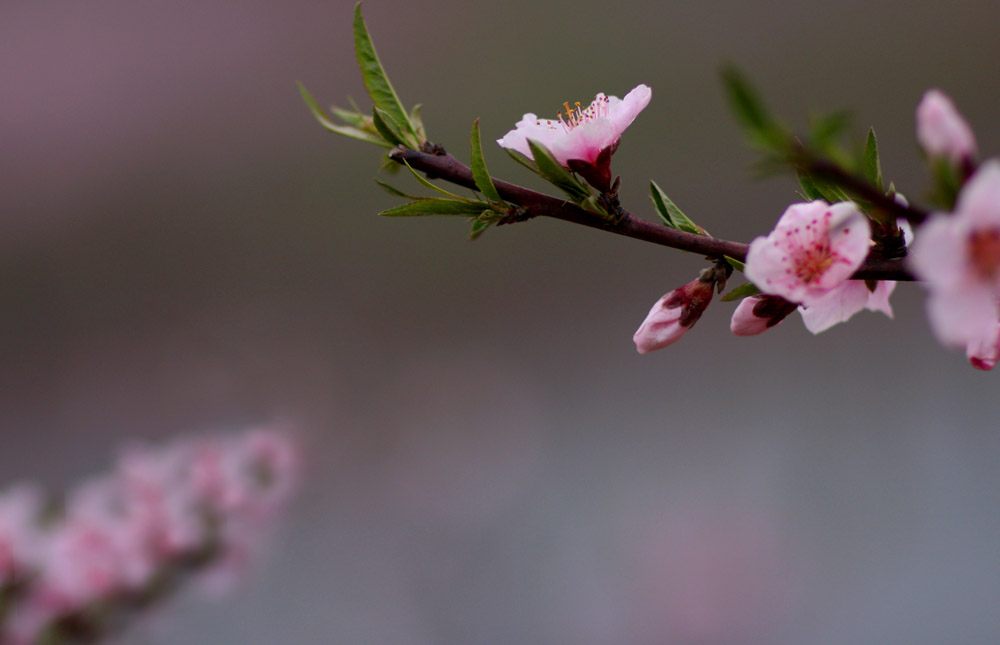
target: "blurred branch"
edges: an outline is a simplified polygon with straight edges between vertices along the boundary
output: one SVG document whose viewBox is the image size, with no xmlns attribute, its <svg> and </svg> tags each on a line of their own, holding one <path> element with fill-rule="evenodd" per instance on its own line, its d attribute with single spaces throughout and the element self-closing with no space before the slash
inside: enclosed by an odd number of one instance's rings
<svg viewBox="0 0 1000 645">
<path fill-rule="evenodd" d="M 494 179 L 495 187 L 503 199 L 527 210 L 531 216 L 545 216 L 603 230 L 632 238 L 721 259 L 725 255 L 744 262 L 748 249 L 747 244 L 684 232 L 642 219 L 625 210 L 615 222 L 589 212 L 570 202 L 503 181 Z M 399 163 L 407 162 L 412 168 L 425 173 L 429 179 L 440 179 L 477 191 L 472 170 L 450 155 L 433 155 L 398 146 L 390 152 L 390 158 Z M 899 260 L 869 259 L 854 275 L 854 279 L 911 281 L 915 279 Z"/>
</svg>

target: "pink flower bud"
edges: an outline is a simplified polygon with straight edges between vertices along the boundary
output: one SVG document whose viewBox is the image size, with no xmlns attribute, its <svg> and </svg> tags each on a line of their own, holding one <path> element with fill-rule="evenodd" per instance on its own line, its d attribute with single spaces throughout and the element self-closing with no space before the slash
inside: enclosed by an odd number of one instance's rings
<svg viewBox="0 0 1000 645">
<path fill-rule="evenodd" d="M 977 145 L 970 127 L 957 110 L 949 97 L 939 90 L 931 89 L 925 93 L 916 111 L 916 134 L 919 144 L 929 156 L 948 159 L 957 164 L 970 161 L 977 154 Z"/>
<path fill-rule="evenodd" d="M 666 347 L 680 339 L 683 334 L 695 324 L 711 301 L 714 289 L 714 282 L 697 279 L 663 296 L 656 302 L 633 337 L 638 353 L 643 354 Z"/>
<path fill-rule="evenodd" d="M 777 296 L 762 294 L 744 298 L 738 306 L 733 315 L 730 327 L 733 334 L 740 336 L 746 336 L 757 335 L 779 324 L 790 314 L 796 310 L 797 305 Z"/>
</svg>

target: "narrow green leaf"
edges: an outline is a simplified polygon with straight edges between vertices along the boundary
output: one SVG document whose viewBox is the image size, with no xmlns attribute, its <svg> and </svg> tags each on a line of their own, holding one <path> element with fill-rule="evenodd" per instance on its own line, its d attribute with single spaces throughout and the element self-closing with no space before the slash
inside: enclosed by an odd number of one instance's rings
<svg viewBox="0 0 1000 645">
<path fill-rule="evenodd" d="M 825 196 L 816 184 L 812 176 L 800 169 L 796 169 L 796 175 L 801 188 L 805 197 L 809 200 L 814 200 L 825 199 Z"/>
<path fill-rule="evenodd" d="M 487 206 L 487 204 L 473 200 L 457 195 L 438 186 L 429 181 L 410 166 L 404 159 L 404 163 L 405 165 L 420 184 L 425 187 L 430 189 L 454 200 L 462 201 L 470 203 L 476 203 L 482 205 L 480 207 Z"/>
<path fill-rule="evenodd" d="M 394 217 L 403 216 L 433 216 L 437 215 L 452 216 L 477 216 L 482 213 L 483 207 L 482 203 L 436 198 L 428 198 L 415 201 L 383 211 L 379 215 Z"/>
<path fill-rule="evenodd" d="M 590 195 L 590 191 L 566 169 L 557 162 L 547 148 L 535 141 L 529 139 L 528 143 L 539 172 L 544 178 L 567 194 L 575 203 L 580 203 L 586 200 Z"/>
<path fill-rule="evenodd" d="M 721 301 L 727 302 L 759 294 L 760 290 L 752 283 L 748 282 L 733 289 L 720 298 Z"/>
<path fill-rule="evenodd" d="M 407 145 L 412 148 L 420 147 L 416 130 L 410 121 L 408 115 L 390 82 L 377 55 L 361 12 L 361 2 L 355 8 L 353 27 L 356 57 L 360 67 L 364 83 L 375 106 L 390 115 L 395 122 L 399 123 L 404 133 L 412 138 Z"/>
<path fill-rule="evenodd" d="M 752 142 L 766 149 L 782 149 L 786 147 L 788 138 L 784 130 L 770 114 L 756 92 L 738 69 L 734 67 L 725 67 L 721 74 L 727 98 L 738 120 L 744 128 Z"/>
<path fill-rule="evenodd" d="M 339 134 L 385 147 L 393 147 L 380 137 L 354 127 L 339 125 L 332 122 L 327 116 L 319 104 L 306 89 L 304 85 L 300 82 L 298 85 L 300 92 L 305 103 L 319 123 L 326 129 Z"/>
<path fill-rule="evenodd" d="M 826 201 L 831 204 L 846 201 L 852 201 L 852 197 L 840 187 L 828 181 L 797 168 L 796 173 L 799 183 L 804 193 L 808 199 L 813 200 L 821 199 Z"/>
<path fill-rule="evenodd" d="M 650 181 L 650 198 L 656 211 L 664 225 L 670 228 L 676 229 L 677 227 L 673 220 L 670 212 L 665 203 L 666 196 L 654 181 Z"/>
<path fill-rule="evenodd" d="M 862 174 L 880 191 L 884 191 L 883 180 L 881 169 L 876 136 L 873 128 L 870 128 L 864 149 L 862 159 Z"/>
<path fill-rule="evenodd" d="M 502 149 L 514 160 L 521 165 L 535 173 L 540 175 L 538 168 L 534 161 L 530 158 L 523 154 L 514 150 L 507 148 Z"/>
<path fill-rule="evenodd" d="M 426 197 L 413 195 L 406 193 L 376 178 L 375 182 L 387 192 L 392 195 L 398 197 L 415 200 L 426 199 Z"/>
<path fill-rule="evenodd" d="M 610 215 L 600 202 L 598 197 L 594 195 L 590 195 L 582 202 L 580 204 L 586 211 L 606 218 Z"/>
<path fill-rule="evenodd" d="M 417 138 L 422 142 L 427 140 L 426 133 L 422 118 L 422 112 L 423 104 L 416 104 L 410 112 L 410 120 L 414 127 L 415 127 Z"/>
<path fill-rule="evenodd" d="M 697 225 L 680 210 L 676 205 L 654 181 L 650 181 L 651 199 L 655 208 L 666 226 L 679 230 L 700 235 L 707 235 L 703 228 Z"/>
<path fill-rule="evenodd" d="M 378 107 L 379 106 L 373 106 L 373 123 L 376 129 L 385 140 L 393 145 L 407 145 L 405 135 L 402 133 L 400 124 L 393 119 L 391 115 Z"/>
<path fill-rule="evenodd" d="M 496 220 L 492 218 L 495 214 L 491 211 L 484 211 L 480 216 L 473 220 L 470 232 L 469 239 L 472 240 L 478 239 L 486 230 L 494 224 Z"/>
<path fill-rule="evenodd" d="M 724 259 L 736 270 L 741 272 L 745 272 L 745 264 L 738 260 L 729 256 L 724 256 Z"/>
<path fill-rule="evenodd" d="M 370 117 L 359 112 L 347 110 L 336 106 L 332 106 L 329 111 L 342 120 L 360 129 L 371 126 Z"/>
<path fill-rule="evenodd" d="M 488 199 L 497 202 L 501 202 L 502 200 L 488 172 L 483 154 L 479 124 L 479 120 L 476 119 L 473 126 L 470 137 L 471 147 L 471 152 L 470 163 L 475 183 L 480 192 Z"/>
</svg>

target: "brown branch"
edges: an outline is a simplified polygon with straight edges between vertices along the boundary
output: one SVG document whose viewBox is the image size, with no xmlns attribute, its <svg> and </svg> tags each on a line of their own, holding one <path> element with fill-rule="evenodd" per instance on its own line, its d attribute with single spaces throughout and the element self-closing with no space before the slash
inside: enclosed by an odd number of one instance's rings
<svg viewBox="0 0 1000 645">
<path fill-rule="evenodd" d="M 701 254 L 718 259 L 727 256 L 744 262 L 749 245 L 685 232 L 644 220 L 625 210 L 618 221 L 612 222 L 585 210 L 573 203 L 500 180 L 494 179 L 494 183 L 500 195 L 504 200 L 528 210 L 532 216 L 546 216 L 669 247 Z M 404 161 L 416 170 L 423 172 L 431 179 L 438 178 L 474 190 L 476 186 L 471 169 L 449 155 L 432 155 L 398 146 L 390 152 L 390 158 L 399 163 Z M 915 280 L 899 260 L 887 260 L 870 257 L 854 275 L 854 279 L 879 280 Z"/>
</svg>

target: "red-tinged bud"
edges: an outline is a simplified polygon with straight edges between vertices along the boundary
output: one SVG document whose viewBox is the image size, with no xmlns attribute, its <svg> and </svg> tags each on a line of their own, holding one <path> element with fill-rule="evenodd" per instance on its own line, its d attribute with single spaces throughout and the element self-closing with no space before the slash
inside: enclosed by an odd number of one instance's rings
<svg viewBox="0 0 1000 645">
<path fill-rule="evenodd" d="M 790 314 L 796 310 L 797 305 L 777 296 L 762 294 L 744 298 L 738 306 L 733 315 L 730 327 L 733 334 L 740 336 L 746 336 L 757 335 L 779 324 Z"/>
<path fill-rule="evenodd" d="M 656 302 L 633 337 L 638 353 L 643 354 L 666 347 L 680 339 L 683 334 L 695 324 L 712 300 L 715 284 L 714 280 L 707 281 L 697 279 L 665 295 Z"/>
<path fill-rule="evenodd" d="M 939 90 L 933 89 L 926 92 L 916 110 L 916 131 L 919 144 L 929 156 L 947 159 L 957 165 L 970 163 L 977 154 L 977 146 L 975 138 L 969 125 L 958 111 L 949 97 Z"/>
</svg>

